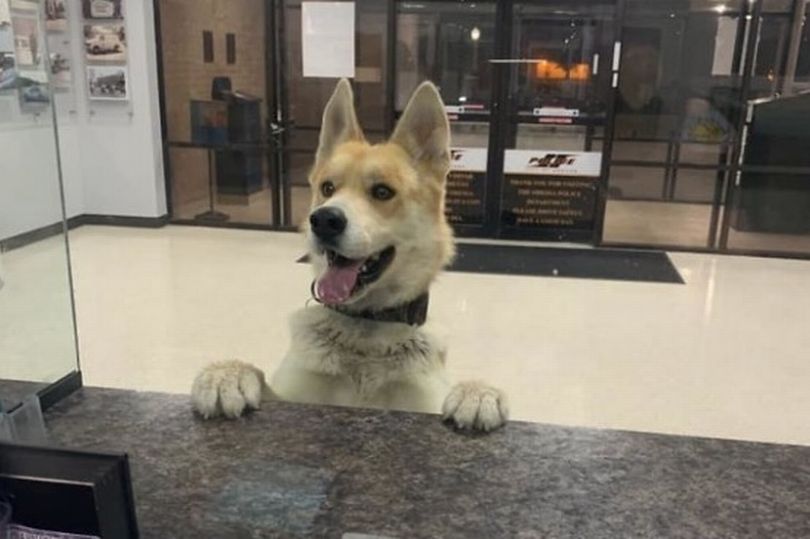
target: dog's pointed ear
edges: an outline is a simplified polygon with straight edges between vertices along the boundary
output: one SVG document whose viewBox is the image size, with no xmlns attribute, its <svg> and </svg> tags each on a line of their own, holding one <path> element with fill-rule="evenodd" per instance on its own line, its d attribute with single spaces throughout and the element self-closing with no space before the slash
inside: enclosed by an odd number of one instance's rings
<svg viewBox="0 0 810 539">
<path fill-rule="evenodd" d="M 425 163 L 433 167 L 446 171 L 449 167 L 450 128 L 444 105 L 437 88 L 431 82 L 424 82 L 416 89 L 400 119 L 390 140 L 404 149 L 414 161 Z"/>
<path fill-rule="evenodd" d="M 363 140 L 364 136 L 355 112 L 353 92 L 349 81 L 343 77 L 338 83 L 324 110 L 318 148 L 316 155 L 316 163 L 321 163 L 328 158 L 339 144 L 352 140 Z"/>
</svg>

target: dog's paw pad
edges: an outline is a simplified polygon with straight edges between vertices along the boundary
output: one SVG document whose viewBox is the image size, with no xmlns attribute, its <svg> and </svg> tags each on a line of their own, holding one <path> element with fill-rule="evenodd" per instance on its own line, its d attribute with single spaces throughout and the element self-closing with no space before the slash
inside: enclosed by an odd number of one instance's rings
<svg viewBox="0 0 810 539">
<path fill-rule="evenodd" d="M 456 385 L 446 397 L 443 406 L 443 418 L 454 423 L 459 429 L 471 429 L 483 431 L 491 431 L 503 425 L 508 420 L 508 407 L 506 397 L 500 390 L 479 382 L 467 382 Z"/>
<path fill-rule="evenodd" d="M 249 364 L 238 361 L 226 361 L 213 364 L 205 368 L 196 378 L 192 387 L 191 397 L 194 410 L 206 419 L 220 415 L 229 418 L 236 418 L 242 415 L 247 409 L 259 409 L 262 396 L 262 390 L 265 384 L 264 375 L 260 370 Z"/>
</svg>

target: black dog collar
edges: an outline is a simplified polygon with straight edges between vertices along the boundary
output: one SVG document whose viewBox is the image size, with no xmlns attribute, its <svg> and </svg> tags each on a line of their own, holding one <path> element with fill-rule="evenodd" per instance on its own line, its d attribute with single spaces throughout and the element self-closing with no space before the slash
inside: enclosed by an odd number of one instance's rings
<svg viewBox="0 0 810 539">
<path fill-rule="evenodd" d="M 426 293 L 407 303 L 387 309 L 376 311 L 369 310 L 365 311 L 350 311 L 340 306 L 323 305 L 324 306 L 349 317 L 359 318 L 373 321 L 382 322 L 402 323 L 413 326 L 422 326 L 426 322 L 429 302 L 429 293 Z M 317 302 L 317 297 L 314 293 L 314 282 L 313 284 L 313 297 Z"/>
</svg>

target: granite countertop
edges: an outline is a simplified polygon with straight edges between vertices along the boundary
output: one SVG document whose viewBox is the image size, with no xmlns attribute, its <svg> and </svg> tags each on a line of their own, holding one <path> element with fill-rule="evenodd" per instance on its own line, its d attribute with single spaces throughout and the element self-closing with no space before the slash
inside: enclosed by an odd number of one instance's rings
<svg viewBox="0 0 810 539">
<path fill-rule="evenodd" d="M 439 422 L 437 416 L 271 402 L 258 412 L 237 421 L 201 421 L 191 414 L 187 396 L 85 388 L 47 411 L 46 418 L 53 442 L 72 448 L 129 452 L 140 528 L 144 538 L 317 537 L 341 537 L 345 532 L 403 538 L 426 537 L 810 537 L 810 447 L 790 446 L 516 423 L 487 436 L 459 435 Z"/>
</svg>

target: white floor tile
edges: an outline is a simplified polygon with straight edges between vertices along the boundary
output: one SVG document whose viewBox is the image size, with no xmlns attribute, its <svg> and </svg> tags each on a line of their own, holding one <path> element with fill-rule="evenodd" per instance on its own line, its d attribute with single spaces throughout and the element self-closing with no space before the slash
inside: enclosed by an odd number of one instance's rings
<svg viewBox="0 0 810 539">
<path fill-rule="evenodd" d="M 677 253 L 670 255 L 688 283 L 684 285 L 445 273 L 433 289 L 430 315 L 445 326 L 450 346 L 449 368 L 455 379 L 482 378 L 504 388 L 510 396 L 514 418 L 542 422 L 683 434 L 810 444 L 810 351 L 808 300 L 810 296 L 810 262 Z M 305 304 L 309 296 L 310 268 L 294 261 L 303 253 L 302 240 L 293 234 L 173 226 L 157 230 L 84 226 L 72 234 L 82 367 L 88 385 L 186 393 L 196 372 L 210 361 L 237 356 L 271 371 L 288 345 L 287 315 Z"/>
</svg>

